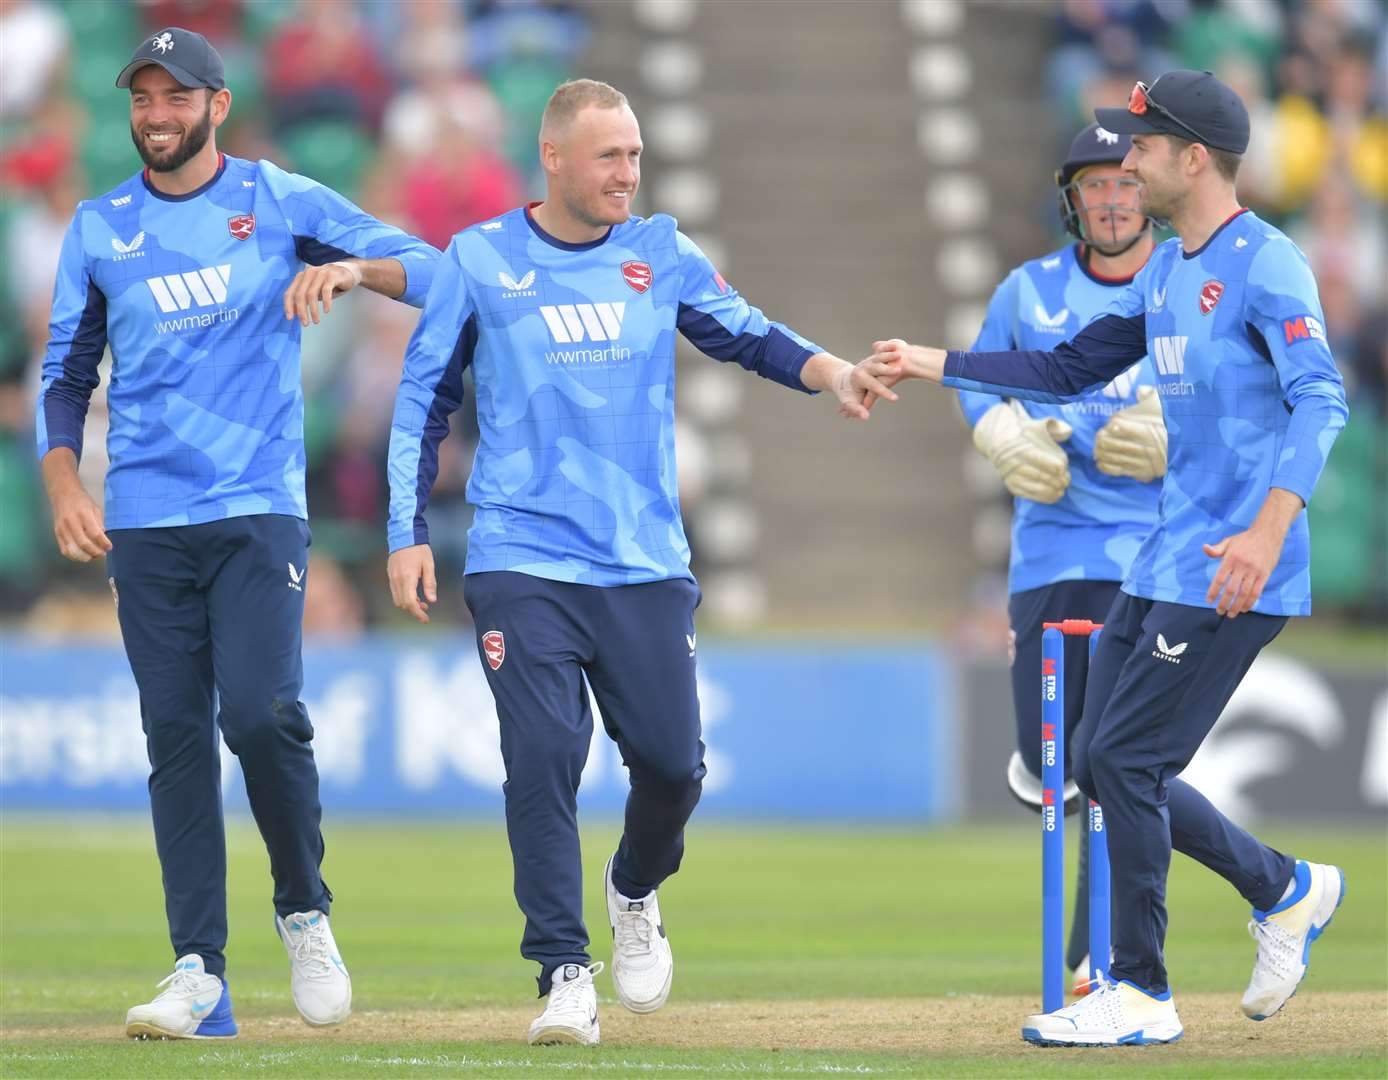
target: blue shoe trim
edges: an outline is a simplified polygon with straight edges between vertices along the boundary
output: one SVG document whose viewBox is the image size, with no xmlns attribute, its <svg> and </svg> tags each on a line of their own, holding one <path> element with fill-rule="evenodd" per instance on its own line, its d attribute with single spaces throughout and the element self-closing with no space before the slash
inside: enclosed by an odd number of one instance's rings
<svg viewBox="0 0 1388 1080">
<path fill-rule="evenodd" d="M 1312 943 L 1320 937 L 1333 921 L 1334 915 L 1343 902 L 1346 890 L 1344 871 L 1337 867 L 1336 868 L 1340 881 L 1340 891 L 1336 906 L 1325 922 L 1318 927 L 1313 924 L 1307 936 L 1303 949 L 1302 962 L 1303 968 L 1309 967 L 1309 956 Z"/>
<path fill-rule="evenodd" d="M 216 1005 L 207 1018 L 201 1022 L 193 1035 L 201 1037 L 224 1037 L 235 1036 L 239 1031 L 233 1015 L 231 998 L 228 985 L 223 981 L 222 993 Z"/>
<path fill-rule="evenodd" d="M 1309 866 L 1304 860 L 1298 860 L 1295 865 L 1293 878 L 1295 885 L 1292 895 L 1280 901 L 1271 908 L 1265 911 L 1254 908 L 1251 913 L 1257 921 L 1263 921 L 1271 915 L 1284 911 L 1302 900 L 1308 894 L 1311 883 L 1311 874 Z"/>
<path fill-rule="evenodd" d="M 1021 1033 L 1024 1040 L 1034 1045 L 1046 1047 L 1104 1048 L 1116 1045 L 1138 1046 L 1159 1045 L 1177 1042 L 1184 1036 L 1184 1030 L 1180 1031 L 1168 1039 L 1150 1038 L 1145 1037 L 1143 1028 L 1120 1037 L 1116 1044 L 1095 1042 L 1073 1042 L 1044 1038 L 1037 1028 L 1023 1028 Z"/>
</svg>

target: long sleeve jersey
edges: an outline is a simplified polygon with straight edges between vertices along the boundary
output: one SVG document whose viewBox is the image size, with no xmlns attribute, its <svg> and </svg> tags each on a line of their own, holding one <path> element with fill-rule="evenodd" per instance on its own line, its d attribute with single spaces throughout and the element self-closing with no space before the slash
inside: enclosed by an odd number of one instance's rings
<svg viewBox="0 0 1388 1080">
<path fill-rule="evenodd" d="M 398 259 L 406 270 L 405 303 L 422 306 L 440 254 L 436 249 L 369 216 L 343 197 L 309 178 L 285 172 L 268 161 L 253 162 L 223 155 L 215 178 L 194 192 L 174 197 L 154 190 L 143 171 L 101 197 L 81 202 L 63 243 L 36 416 L 38 455 L 66 446 L 80 456 L 89 397 L 99 382 L 98 367 L 108 343 L 112 354 L 105 519 L 107 529 L 178 526 L 264 512 L 307 517 L 299 323 L 284 316 L 282 294 L 300 269 L 352 257 Z"/>
<path fill-rule="evenodd" d="M 629 219 L 590 244 L 570 244 L 547 235 L 524 207 L 459 233 L 447 249 L 405 358 L 390 442 L 390 550 L 428 542 L 425 512 L 450 414 L 461 405 L 463 370 L 474 370 L 480 440 L 466 494 L 477 511 L 469 535 L 467 573 L 504 570 L 605 587 L 690 576 L 689 550 L 679 509 L 674 440 L 675 334 L 679 332 L 704 353 L 802 391 L 801 368 L 820 348 L 748 305 L 667 215 Z"/>
<path fill-rule="evenodd" d="M 1330 353 L 1316 283 L 1304 255 L 1282 232 L 1243 210 L 1224 223 L 1201 248 L 1187 253 L 1176 238 L 1160 246 L 1141 272 L 1083 332 L 1051 351 L 950 352 L 945 363 L 945 385 L 968 389 L 984 389 L 1042 401 L 1062 401 L 1115 376 L 1145 352 L 1154 362 L 1169 435 L 1169 469 L 1160 494 L 1158 526 L 1143 544 L 1122 586 L 1136 597 L 1202 607 L 1220 560 L 1205 556 L 1201 546 L 1249 528 L 1272 487 L 1286 489 L 1308 502 L 1336 437 L 1349 416 L 1342 380 Z M 1310 614 L 1309 534 L 1304 511 L 1290 527 L 1279 560 L 1253 610 L 1270 615 Z"/>
<path fill-rule="evenodd" d="M 1115 412 L 1135 404 L 1139 385 L 1154 386 L 1157 380 L 1150 359 L 1143 357 L 1106 383 L 1065 404 L 1026 402 L 1026 411 L 1035 418 L 1055 417 L 1071 425 L 1074 435 L 1061 445 L 1068 457 L 1071 483 L 1058 502 L 1046 504 L 1019 497 L 1014 499 L 1009 570 L 1009 592 L 1016 593 L 1070 580 L 1123 581 L 1141 544 L 1156 524 L 1160 481 L 1145 482 L 1102 474 L 1093 458 L 1095 437 Z M 1093 275 L 1077 257 L 1075 244 L 1030 261 L 1014 269 L 995 290 L 973 351 L 1047 349 L 1068 340 L 1107 307 L 1129 280 L 1107 280 Z M 996 395 L 961 389 L 960 406 L 970 427 L 1002 399 Z"/>
</svg>

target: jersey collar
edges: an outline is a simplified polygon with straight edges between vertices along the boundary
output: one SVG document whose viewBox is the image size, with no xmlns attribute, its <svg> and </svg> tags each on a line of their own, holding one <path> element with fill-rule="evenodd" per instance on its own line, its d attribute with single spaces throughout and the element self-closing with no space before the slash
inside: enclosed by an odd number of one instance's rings
<svg viewBox="0 0 1388 1080">
<path fill-rule="evenodd" d="M 1190 252 L 1183 252 L 1183 258 L 1187 260 L 1197 257 L 1205 251 L 1228 225 L 1243 214 L 1248 212 L 1248 208 L 1241 207 L 1222 222 L 1200 247 Z"/>
<path fill-rule="evenodd" d="M 154 197 L 164 201 L 177 202 L 187 201 L 202 195 L 214 185 L 222 176 L 226 168 L 226 159 L 224 153 L 218 152 L 218 167 L 212 178 L 202 185 L 192 191 L 179 195 L 164 193 L 155 188 L 150 181 L 150 170 L 147 166 L 142 172 L 141 176 L 147 191 Z"/>
<path fill-rule="evenodd" d="M 615 226 L 609 227 L 606 233 L 601 237 L 595 240 L 581 243 L 572 243 L 563 241 L 546 232 L 533 218 L 530 210 L 542 204 L 539 202 L 531 202 L 523 210 L 526 222 L 537 237 L 546 243 L 556 248 L 567 251 L 583 251 L 595 248 L 605 243 L 611 235 Z"/>
<path fill-rule="evenodd" d="M 1072 246 L 1074 260 L 1082 272 L 1093 281 L 1101 285 L 1109 287 L 1115 287 L 1129 284 L 1135 278 L 1136 274 L 1120 277 L 1109 277 L 1101 274 L 1091 268 L 1087 254 L 1087 246 L 1081 242 Z"/>
</svg>

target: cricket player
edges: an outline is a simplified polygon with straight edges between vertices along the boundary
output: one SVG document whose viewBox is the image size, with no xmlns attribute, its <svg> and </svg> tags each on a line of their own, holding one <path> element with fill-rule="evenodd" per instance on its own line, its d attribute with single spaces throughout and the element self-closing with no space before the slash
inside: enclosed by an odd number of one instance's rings
<svg viewBox="0 0 1388 1080">
<path fill-rule="evenodd" d="M 1094 323 L 1051 351 L 944 352 L 895 340 L 877 343 L 875 354 L 906 376 L 1044 401 L 1068 400 L 1118 375 L 1145 353 L 1155 362 L 1171 450 L 1155 529 L 1142 545 L 1107 616 L 1090 675 L 1072 762 L 1078 786 L 1104 806 L 1112 870 L 1114 956 L 1109 980 L 1075 1005 L 1026 1019 L 1022 1037 L 1039 1044 L 1094 1045 L 1166 1043 L 1183 1035 L 1163 959 L 1166 880 L 1173 846 L 1225 877 L 1250 904 L 1257 959 L 1241 1007 L 1251 1020 L 1268 1019 L 1292 996 L 1305 973 L 1311 945 L 1326 928 L 1345 893 L 1340 869 L 1293 858 L 1267 846 L 1226 818 L 1178 775 L 1195 753 L 1256 656 L 1291 618 L 1310 614 L 1309 537 L 1304 509 L 1348 412 L 1342 382 L 1329 350 L 1317 287 L 1304 255 L 1286 236 L 1238 204 L 1234 178 L 1250 137 L 1247 110 L 1236 94 L 1208 72 L 1180 70 L 1134 87 L 1127 108 L 1099 109 L 1095 117 L 1105 129 L 1133 136 L 1123 168 L 1143 183 L 1145 211 L 1176 230 Z"/>
<path fill-rule="evenodd" d="M 843 362 L 747 304 L 667 215 L 632 216 L 643 148 L 637 120 L 621 92 L 586 78 L 559 86 L 544 112 L 539 150 L 547 181 L 546 200 L 463 230 L 449 245 L 404 360 L 390 447 L 389 580 L 395 604 L 425 623 L 438 594 L 425 512 L 449 415 L 461 404 L 463 370 L 475 372 L 480 442 L 467 493 L 477 512 L 470 533 L 464 592 L 499 715 L 507 827 L 514 863 L 516 897 L 526 920 L 521 953 L 540 965 L 539 993 L 549 1000 L 527 1033 L 531 1044 L 599 1042 L 594 977 L 604 966 L 591 960 L 585 924 L 575 797 L 592 735 L 589 686 L 631 775 L 624 834 L 604 874 L 616 997 L 632 1012 L 658 1010 L 670 992 L 674 964 L 656 893 L 681 862 L 684 826 L 699 799 L 705 768 L 695 684 L 697 588 L 677 500 L 674 448 L 675 332 L 705 352 L 796 390 L 831 391 L 843 415 L 867 418 L 860 400 L 866 390 L 892 393 L 870 374 L 886 364 Z"/>
<path fill-rule="evenodd" d="M 149 792 L 175 967 L 151 1002 L 129 1009 L 125 1031 L 132 1037 L 229 1038 L 238 1032 L 225 979 L 226 862 L 220 788 L 219 733 L 240 760 L 252 811 L 269 852 L 276 926 L 290 957 L 292 998 L 308 1024 L 337 1024 L 350 1012 L 351 984 L 328 923 L 331 893 L 320 875 L 323 845 L 312 727 L 302 701 L 301 631 L 309 547 L 299 358 L 300 328 L 331 310 L 333 298 L 359 285 L 418 306 L 430 288 L 438 251 L 370 217 L 342 197 L 307 178 L 217 152 L 215 134 L 232 105 L 220 55 L 201 35 L 173 26 L 145 39 L 116 81 L 130 91 L 132 139 L 146 167 L 114 190 L 79 204 L 62 249 L 36 416 L 38 449 L 61 554 L 80 563 L 105 556 L 125 647 L 138 687 L 151 770 Z M 104 510 L 85 493 L 76 472 L 89 400 L 107 344 L 113 354 Z"/>
<path fill-rule="evenodd" d="M 1009 642 L 1017 741 L 1006 775 L 1015 797 L 1037 810 L 1041 809 L 1041 700 L 1037 690 L 1043 622 L 1073 617 L 1102 622 L 1140 545 L 1156 524 L 1160 478 L 1166 471 L 1167 440 L 1151 362 L 1144 358 L 1103 386 L 1065 404 L 1045 404 L 965 390 L 958 397 L 977 449 L 993 463 L 1014 500 L 1009 571 Z M 1120 168 L 1132 142 L 1093 123 L 1077 134 L 1056 177 L 1061 222 L 1076 241 L 1015 268 L 995 291 L 973 350 L 1046 349 L 1071 338 L 1106 307 L 1148 260 L 1153 248 L 1151 221 L 1140 210 L 1138 181 Z M 1087 859 L 1088 831 L 1082 828 L 1077 892 L 1066 963 L 1074 973 L 1077 993 L 1089 988 Z M 1085 650 L 1067 649 L 1065 673 L 1067 740 L 1080 720 L 1088 662 Z M 1067 769 L 1066 809 L 1080 803 Z"/>
</svg>

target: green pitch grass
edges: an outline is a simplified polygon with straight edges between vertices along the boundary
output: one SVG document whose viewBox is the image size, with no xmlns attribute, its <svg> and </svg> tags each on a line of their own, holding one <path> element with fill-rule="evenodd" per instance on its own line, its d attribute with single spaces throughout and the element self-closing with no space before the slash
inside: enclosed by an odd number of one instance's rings
<svg viewBox="0 0 1388 1080">
<path fill-rule="evenodd" d="M 1032 828 L 964 828 L 935 831 L 697 825 L 690 830 L 684 870 L 662 890 L 662 907 L 678 961 L 672 1004 L 654 1017 L 632 1017 L 615 1004 L 607 975 L 599 978 L 605 1044 L 598 1048 L 528 1048 L 523 1033 L 535 1012 L 533 967 L 516 953 L 520 931 L 504 834 L 498 826 L 329 823 L 325 876 L 337 895 L 333 927 L 354 978 L 354 1016 L 340 1028 L 315 1033 L 294 1019 L 284 953 L 273 928 L 267 858 L 252 825 L 237 823 L 230 828 L 230 983 L 243 1036 L 233 1043 L 130 1043 L 120 1035 L 125 1008 L 150 998 L 171 965 L 150 828 L 144 819 L 33 819 L 6 813 L 0 825 L 0 1076 L 54 1076 L 521 1076 L 543 1074 L 656 1075 L 1085 1076 L 1382 1076 L 1388 1073 L 1388 861 L 1382 831 L 1263 829 L 1264 838 L 1285 850 L 1341 865 L 1348 875 L 1348 899 L 1315 951 L 1310 975 L 1283 1015 L 1260 1025 L 1242 1019 L 1236 1008 L 1254 956 L 1245 907 L 1224 883 L 1181 856 L 1172 865 L 1168 962 L 1188 1035 L 1178 1046 L 1104 1051 L 1042 1051 L 1020 1043 L 1020 1020 L 1039 1004 L 1039 844 Z M 588 913 L 595 958 L 610 958 L 600 874 L 619 827 L 601 822 L 586 831 Z"/>
</svg>

